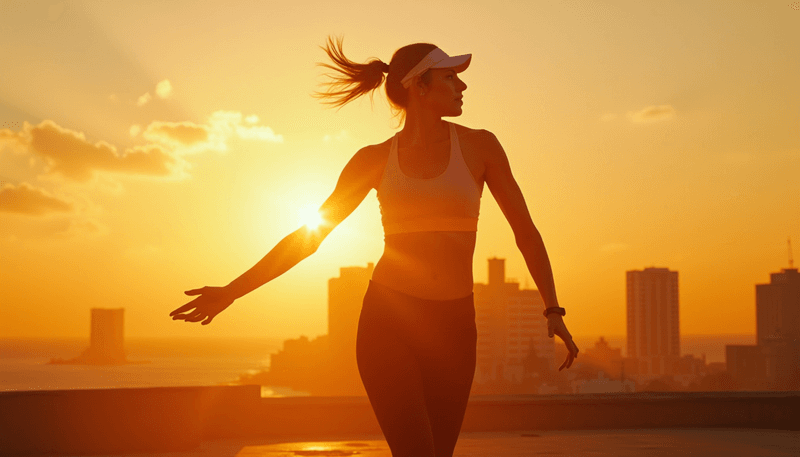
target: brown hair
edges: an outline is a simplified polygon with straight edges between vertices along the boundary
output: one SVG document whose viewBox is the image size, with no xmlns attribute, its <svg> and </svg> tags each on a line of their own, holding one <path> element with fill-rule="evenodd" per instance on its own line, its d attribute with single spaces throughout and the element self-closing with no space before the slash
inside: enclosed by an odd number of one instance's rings
<svg viewBox="0 0 800 457">
<path fill-rule="evenodd" d="M 387 97 L 395 116 L 402 118 L 408 105 L 408 90 L 402 86 L 401 79 L 429 53 L 437 47 L 433 44 L 425 43 L 418 43 L 405 46 L 395 52 L 389 64 L 375 58 L 364 64 L 359 64 L 345 57 L 342 48 L 343 38 L 328 37 L 326 46 L 322 48 L 335 64 L 319 63 L 319 65 L 335 71 L 339 74 L 325 74 L 331 80 L 325 83 L 328 87 L 328 91 L 314 94 L 317 98 L 322 99 L 325 104 L 340 108 L 351 101 L 369 92 L 371 99 L 374 92 L 385 80 Z M 430 73 L 427 71 L 421 75 L 424 82 L 430 82 Z"/>
</svg>

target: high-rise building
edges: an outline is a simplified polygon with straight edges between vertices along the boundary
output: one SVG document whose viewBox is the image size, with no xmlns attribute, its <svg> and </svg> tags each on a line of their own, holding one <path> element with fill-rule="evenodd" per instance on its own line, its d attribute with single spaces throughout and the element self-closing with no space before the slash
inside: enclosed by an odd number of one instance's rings
<svg viewBox="0 0 800 457">
<path fill-rule="evenodd" d="M 756 284 L 756 345 L 726 345 L 726 364 L 728 373 L 736 380 L 739 388 L 762 390 L 800 390 L 800 274 L 797 269 L 789 268 L 777 273 L 772 273 L 770 284 Z"/>
<path fill-rule="evenodd" d="M 796 389 L 800 388 L 800 274 L 797 269 L 789 268 L 777 273 L 771 273 L 771 283 L 756 285 L 756 332 L 757 344 L 763 349 L 765 357 L 766 380 L 768 388 L 781 390 Z"/>
<path fill-rule="evenodd" d="M 779 273 L 772 273 L 770 284 L 756 284 L 756 328 L 757 344 L 763 345 L 782 340 L 800 339 L 800 274 L 797 269 L 784 269 Z"/>
<path fill-rule="evenodd" d="M 680 356 L 678 272 L 663 268 L 646 268 L 642 270 L 627 271 L 627 356 L 636 361 L 635 374 L 646 377 L 673 374 L 673 368 Z"/>
<path fill-rule="evenodd" d="M 488 262 L 488 284 L 474 283 L 474 294 L 478 334 L 477 347 L 477 363 L 474 382 L 478 384 L 493 381 L 521 382 L 525 376 L 524 361 L 530 356 L 545 358 L 552 367 L 555 362 L 554 341 L 547 336 L 546 324 L 542 315 L 544 304 L 538 290 L 521 290 L 517 282 L 506 282 L 505 273 L 505 259 L 491 258 Z"/>
</svg>

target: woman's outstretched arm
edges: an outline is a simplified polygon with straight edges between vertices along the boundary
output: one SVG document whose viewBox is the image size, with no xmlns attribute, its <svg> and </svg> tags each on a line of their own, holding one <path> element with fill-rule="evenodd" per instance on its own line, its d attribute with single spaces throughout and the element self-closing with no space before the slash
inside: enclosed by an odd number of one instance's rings
<svg viewBox="0 0 800 457">
<path fill-rule="evenodd" d="M 202 321 L 203 326 L 210 323 L 215 316 L 232 304 L 234 300 L 254 290 L 284 273 L 315 252 L 330 232 L 353 212 L 366 196 L 372 187 L 373 178 L 377 169 L 375 165 L 376 156 L 371 146 L 358 151 L 343 169 L 333 193 L 323 204 L 319 211 L 322 221 L 319 227 L 313 229 L 306 226 L 301 227 L 281 240 L 272 250 L 250 269 L 224 287 L 205 287 L 186 291 L 186 295 L 201 295 L 190 302 L 174 310 L 170 315 L 175 320 L 184 320 L 188 322 Z"/>
<path fill-rule="evenodd" d="M 505 152 L 495 136 L 488 131 L 482 133 L 481 144 L 482 150 L 486 152 L 486 182 L 513 231 L 516 243 L 525 260 L 526 264 L 547 308 L 559 306 L 550 261 L 541 236 L 533 222 L 521 191 L 513 175 Z M 564 342 L 569 352 L 567 358 L 559 369 L 570 368 L 579 351 L 560 314 L 550 313 L 547 318 L 548 336 L 558 335 Z"/>
</svg>

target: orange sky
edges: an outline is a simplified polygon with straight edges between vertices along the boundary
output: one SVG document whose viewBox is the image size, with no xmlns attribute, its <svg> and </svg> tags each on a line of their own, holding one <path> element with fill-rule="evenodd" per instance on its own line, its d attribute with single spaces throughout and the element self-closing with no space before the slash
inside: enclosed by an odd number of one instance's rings
<svg viewBox="0 0 800 457">
<path fill-rule="evenodd" d="M 387 61 L 398 47 L 414 42 L 433 42 L 451 54 L 473 53 L 472 66 L 460 76 L 467 84 L 463 115 L 454 122 L 495 132 L 503 145 L 551 256 L 560 303 L 569 310 L 567 322 L 575 336 L 625 334 L 625 271 L 657 265 L 679 271 L 681 330 L 685 335 L 755 332 L 755 284 L 769 281 L 769 273 L 788 267 L 787 236 L 800 246 L 800 13 L 784 1 L 666 2 L 403 2 L 378 8 L 376 2 L 173 2 L 4 2 L 0 25 L 0 330 L 0 337 L 45 336 L 88 336 L 90 307 L 125 307 L 128 336 L 255 336 L 285 338 L 326 333 L 326 283 L 343 266 L 363 266 L 380 258 L 383 237 L 375 192 L 328 238 L 318 252 L 291 271 L 240 300 L 207 327 L 171 321 L 167 313 L 186 302 L 184 289 L 226 284 L 253 265 L 284 236 L 298 227 L 303 209 L 320 205 L 332 190 L 341 168 L 360 146 L 383 141 L 395 133 L 383 92 L 335 111 L 309 96 L 323 79 L 314 63 L 325 59 L 320 47 L 329 34 L 344 35 L 345 54 L 360 62 L 374 56 Z M 488 190 L 483 196 L 474 268 L 476 281 L 485 282 L 487 257 L 506 257 L 508 276 L 533 286 L 507 224 Z"/>
</svg>

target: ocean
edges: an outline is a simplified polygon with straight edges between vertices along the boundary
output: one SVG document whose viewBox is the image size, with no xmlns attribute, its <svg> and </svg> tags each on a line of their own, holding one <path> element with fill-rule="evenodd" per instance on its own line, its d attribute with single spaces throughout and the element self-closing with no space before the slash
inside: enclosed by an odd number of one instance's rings
<svg viewBox="0 0 800 457">
<path fill-rule="evenodd" d="M 203 386 L 235 384 L 241 374 L 258 372 L 269 367 L 270 354 L 279 351 L 283 341 L 271 339 L 155 339 L 127 339 L 125 345 L 128 361 L 147 361 L 148 363 L 113 366 L 69 365 L 51 365 L 47 363 L 53 358 L 69 359 L 77 356 L 90 345 L 88 339 L 0 339 L 0 391 L 87 389 L 149 387 Z M 262 386 L 262 397 L 308 396 L 307 392 L 300 392 L 284 387 Z"/>
</svg>

